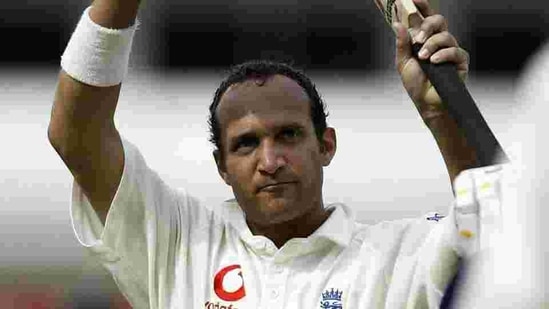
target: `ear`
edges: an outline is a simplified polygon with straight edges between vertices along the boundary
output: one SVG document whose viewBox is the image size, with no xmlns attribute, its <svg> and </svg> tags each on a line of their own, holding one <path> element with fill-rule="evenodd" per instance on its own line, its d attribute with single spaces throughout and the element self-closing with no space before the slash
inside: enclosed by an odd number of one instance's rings
<svg viewBox="0 0 549 309">
<path fill-rule="evenodd" d="M 324 131 L 323 135 L 321 149 L 321 153 L 323 157 L 323 166 L 328 166 L 335 155 L 337 147 L 336 133 L 334 128 L 329 127 Z"/>
<path fill-rule="evenodd" d="M 212 154 L 216 163 L 217 169 L 220 176 L 224 181 L 226 184 L 230 186 L 230 183 L 228 179 L 228 175 L 226 172 L 226 171 L 223 158 L 222 158 L 220 153 L 219 150 L 214 150 Z"/>
</svg>

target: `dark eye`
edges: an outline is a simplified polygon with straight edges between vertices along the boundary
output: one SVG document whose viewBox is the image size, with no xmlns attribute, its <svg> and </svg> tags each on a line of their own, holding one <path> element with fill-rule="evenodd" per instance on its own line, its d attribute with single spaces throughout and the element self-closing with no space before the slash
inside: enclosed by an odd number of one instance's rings
<svg viewBox="0 0 549 309">
<path fill-rule="evenodd" d="M 239 152 L 250 150 L 254 148 L 254 147 L 258 145 L 258 139 L 255 137 L 242 137 L 234 145 L 232 150 L 236 152 L 237 151 L 241 151 Z"/>
<path fill-rule="evenodd" d="M 289 140 L 291 141 L 296 139 L 301 136 L 301 130 L 297 128 L 288 128 L 281 131 L 280 134 L 285 140 Z"/>
</svg>

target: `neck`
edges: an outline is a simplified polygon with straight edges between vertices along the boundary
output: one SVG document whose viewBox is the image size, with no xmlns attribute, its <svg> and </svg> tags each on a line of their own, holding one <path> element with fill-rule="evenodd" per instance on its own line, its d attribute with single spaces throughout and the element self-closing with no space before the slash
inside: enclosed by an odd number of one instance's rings
<svg viewBox="0 0 549 309">
<path fill-rule="evenodd" d="M 323 208 L 320 208 L 288 221 L 280 223 L 268 225 L 261 225 L 247 220 L 247 223 L 253 235 L 262 235 L 273 241 L 277 248 L 281 248 L 287 241 L 293 238 L 305 238 L 309 236 L 321 226 L 328 218 L 332 211 L 329 211 Z"/>
</svg>

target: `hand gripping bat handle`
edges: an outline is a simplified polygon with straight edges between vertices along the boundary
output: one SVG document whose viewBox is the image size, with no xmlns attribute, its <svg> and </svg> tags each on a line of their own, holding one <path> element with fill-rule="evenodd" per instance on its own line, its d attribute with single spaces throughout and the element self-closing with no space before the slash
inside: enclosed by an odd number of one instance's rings
<svg viewBox="0 0 549 309">
<path fill-rule="evenodd" d="M 422 44 L 416 43 L 412 45 L 413 53 L 441 98 L 450 115 L 462 130 L 469 146 L 474 147 L 477 153 L 478 167 L 486 166 L 501 163 L 508 160 L 503 150 L 481 114 L 468 90 L 459 78 L 455 65 L 450 63 L 433 64 L 426 60 L 420 60 L 417 56 Z M 396 21 L 403 23 L 408 28 L 418 27 L 424 18 L 412 0 L 374 0 L 389 25 Z M 431 5 L 437 6 L 439 0 L 430 0 Z"/>
<path fill-rule="evenodd" d="M 459 77 L 455 65 L 451 63 L 434 64 L 427 60 L 421 60 L 417 56 L 423 44 L 415 43 L 412 45 L 413 53 L 419 62 L 422 69 L 429 79 L 437 91 L 449 113 L 463 131 L 469 146 L 474 147 L 477 153 L 477 159 L 480 167 L 496 164 L 508 160 L 501 146 L 487 124 L 466 87 Z"/>
</svg>

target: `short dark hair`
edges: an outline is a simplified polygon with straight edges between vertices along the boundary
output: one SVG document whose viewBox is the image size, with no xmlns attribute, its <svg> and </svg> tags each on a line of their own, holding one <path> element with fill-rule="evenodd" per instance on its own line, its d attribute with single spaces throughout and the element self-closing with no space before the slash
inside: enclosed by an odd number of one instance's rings
<svg viewBox="0 0 549 309">
<path fill-rule="evenodd" d="M 262 60 L 252 60 L 232 67 L 227 76 L 221 83 L 216 91 L 212 102 L 209 108 L 209 118 L 208 122 L 210 133 L 209 141 L 214 145 L 216 151 L 222 150 L 221 139 L 221 130 L 216 113 L 221 97 L 231 85 L 257 78 L 264 79 L 276 75 L 283 75 L 295 81 L 304 89 L 310 100 L 310 113 L 317 138 L 321 141 L 327 126 L 326 119 L 328 115 L 326 107 L 317 90 L 314 84 L 305 73 L 285 63 Z"/>
</svg>

